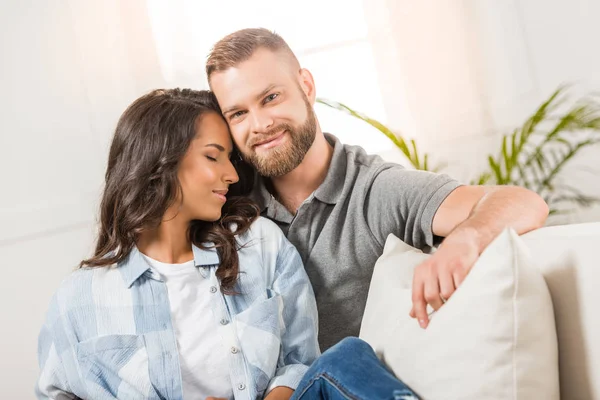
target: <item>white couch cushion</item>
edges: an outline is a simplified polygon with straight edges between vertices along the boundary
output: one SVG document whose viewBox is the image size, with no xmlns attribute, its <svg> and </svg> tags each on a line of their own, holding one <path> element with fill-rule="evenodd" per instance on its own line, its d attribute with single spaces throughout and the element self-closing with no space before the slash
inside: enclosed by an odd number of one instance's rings
<svg viewBox="0 0 600 400">
<path fill-rule="evenodd" d="M 527 250 L 515 232 L 506 230 L 483 253 L 461 286 L 443 307 L 432 316 L 429 326 L 424 330 L 408 315 L 411 307 L 411 290 L 413 270 L 421 261 L 430 256 L 411 248 L 392 235 L 388 237 L 383 254 L 376 264 L 362 324 L 360 336 L 370 344 L 399 378 L 427 400 L 458 399 L 541 399 L 550 400 L 559 398 L 557 340 L 551 298 L 545 282 L 539 270 L 531 265 Z"/>
<path fill-rule="evenodd" d="M 524 235 L 523 240 L 532 254 L 536 264 L 541 269 L 550 290 L 553 301 L 558 336 L 559 348 L 560 382 L 561 399 L 578 400 L 600 399 L 600 223 L 587 223 L 543 228 Z"/>
</svg>

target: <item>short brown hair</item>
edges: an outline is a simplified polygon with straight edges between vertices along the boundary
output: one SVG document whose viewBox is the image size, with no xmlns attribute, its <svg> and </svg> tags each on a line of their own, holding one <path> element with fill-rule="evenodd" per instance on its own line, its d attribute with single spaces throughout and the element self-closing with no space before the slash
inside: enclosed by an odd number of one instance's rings
<svg viewBox="0 0 600 400">
<path fill-rule="evenodd" d="M 247 60 L 260 48 L 265 48 L 271 51 L 286 54 L 299 68 L 299 63 L 296 57 L 288 45 L 281 36 L 276 33 L 263 28 L 249 28 L 236 31 L 228 35 L 216 43 L 213 47 L 207 59 L 206 70 L 207 79 L 210 80 L 210 77 L 214 72 L 223 71 L 236 66 L 240 63 Z"/>
</svg>

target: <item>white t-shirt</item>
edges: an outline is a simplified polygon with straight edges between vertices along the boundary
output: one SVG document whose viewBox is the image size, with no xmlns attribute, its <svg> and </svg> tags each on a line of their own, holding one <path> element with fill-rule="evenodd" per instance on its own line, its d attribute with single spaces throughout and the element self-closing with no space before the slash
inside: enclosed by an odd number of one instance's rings
<svg viewBox="0 0 600 400">
<path fill-rule="evenodd" d="M 216 324 L 212 312 L 209 294 L 210 280 L 202 276 L 194 264 L 193 260 L 180 264 L 169 264 L 160 262 L 144 255 L 146 259 L 155 270 L 160 273 L 167 286 L 172 321 L 178 347 L 183 385 L 184 400 L 204 399 L 209 396 L 233 399 L 232 385 L 230 379 L 227 349 L 224 345 L 222 340 L 224 327 Z"/>
</svg>

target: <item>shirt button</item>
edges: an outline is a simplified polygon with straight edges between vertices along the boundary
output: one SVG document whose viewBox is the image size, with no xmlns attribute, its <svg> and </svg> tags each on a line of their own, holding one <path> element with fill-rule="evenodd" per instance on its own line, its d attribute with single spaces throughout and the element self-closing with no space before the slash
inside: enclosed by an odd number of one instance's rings
<svg viewBox="0 0 600 400">
<path fill-rule="evenodd" d="M 239 348 L 233 347 L 231 349 L 231 353 L 236 354 L 237 354 L 239 350 L 237 349 Z"/>
<path fill-rule="evenodd" d="M 210 292 L 212 293 L 216 293 L 217 289 L 215 286 L 211 286 L 210 288 Z"/>
<path fill-rule="evenodd" d="M 221 319 L 220 322 L 221 325 L 227 325 L 228 321 L 227 319 Z"/>
<path fill-rule="evenodd" d="M 238 389 L 240 390 L 244 390 L 246 386 L 245 385 L 244 383 L 240 383 L 239 385 L 238 383 Z"/>
</svg>

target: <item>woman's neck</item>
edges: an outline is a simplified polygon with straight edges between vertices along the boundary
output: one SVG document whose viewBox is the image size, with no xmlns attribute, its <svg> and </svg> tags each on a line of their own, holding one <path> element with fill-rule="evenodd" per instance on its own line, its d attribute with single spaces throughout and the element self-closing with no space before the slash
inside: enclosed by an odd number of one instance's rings
<svg viewBox="0 0 600 400">
<path fill-rule="evenodd" d="M 163 218 L 163 222 L 156 228 L 142 232 L 136 244 L 138 248 L 142 253 L 151 258 L 164 263 L 174 264 L 187 262 L 193 259 L 193 254 L 191 244 L 188 235 L 189 222 L 179 214 L 171 219 Z"/>
</svg>

